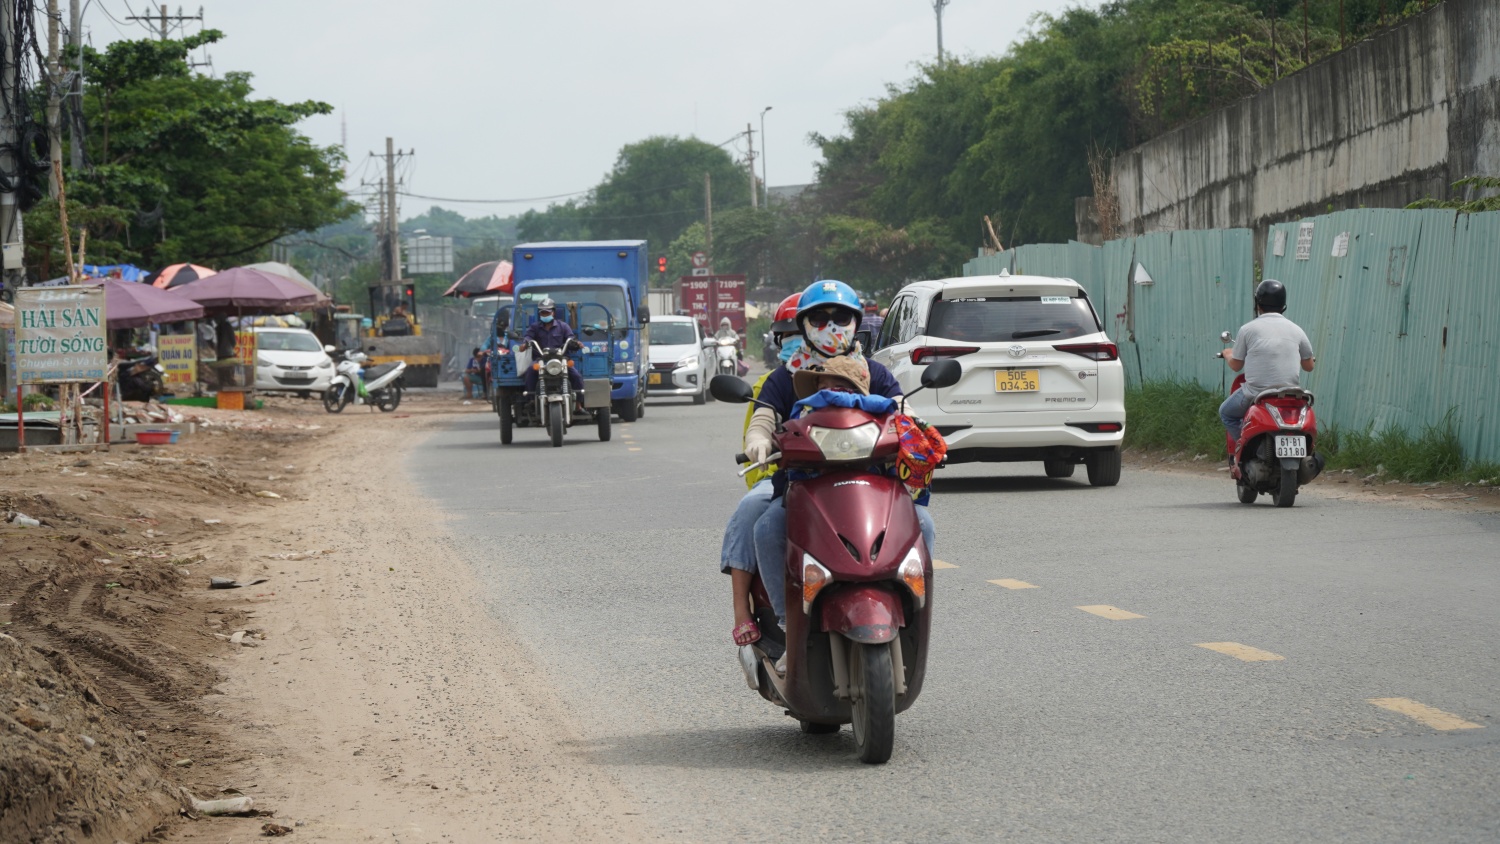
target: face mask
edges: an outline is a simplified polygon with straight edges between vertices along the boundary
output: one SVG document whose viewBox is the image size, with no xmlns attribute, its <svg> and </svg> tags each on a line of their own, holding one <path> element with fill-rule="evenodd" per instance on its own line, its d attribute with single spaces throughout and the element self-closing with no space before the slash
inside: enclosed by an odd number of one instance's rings
<svg viewBox="0 0 1500 844">
<path fill-rule="evenodd" d="M 549 324 L 554 321 L 554 316 L 551 314 L 544 314 L 539 317 L 540 321 L 545 324 Z"/>
<path fill-rule="evenodd" d="M 799 336 L 783 338 L 778 357 L 782 363 L 787 362 L 793 355 L 803 347 L 804 343 L 803 338 Z"/>
<path fill-rule="evenodd" d="M 812 348 L 823 355 L 833 356 L 845 353 L 852 346 L 855 327 L 853 322 L 845 327 L 831 321 L 822 328 L 815 328 L 810 323 L 805 326 L 805 335 Z"/>
</svg>

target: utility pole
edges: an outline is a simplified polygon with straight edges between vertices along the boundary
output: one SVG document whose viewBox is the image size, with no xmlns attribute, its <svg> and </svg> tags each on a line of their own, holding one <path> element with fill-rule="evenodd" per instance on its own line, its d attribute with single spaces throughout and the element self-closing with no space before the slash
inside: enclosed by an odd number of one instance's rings
<svg viewBox="0 0 1500 844">
<path fill-rule="evenodd" d="M 709 257 L 708 265 L 712 274 L 713 259 L 712 240 L 713 242 L 712 212 L 711 173 L 705 171 L 705 226 L 706 230 L 705 241 L 705 251 Z"/>
<path fill-rule="evenodd" d="M 59 10 L 57 0 L 47 0 L 48 37 L 49 41 L 47 60 L 47 81 L 48 93 L 46 113 L 49 138 L 49 193 L 52 198 L 58 198 L 61 187 L 58 176 L 61 159 L 60 88 L 61 82 L 59 52 Z"/>
<path fill-rule="evenodd" d="M 386 185 L 387 229 L 386 233 L 389 265 L 390 272 L 387 281 L 397 283 L 401 278 L 400 263 L 399 218 L 397 211 L 395 172 L 396 154 L 393 147 L 393 139 L 389 137 L 386 140 Z"/>
<path fill-rule="evenodd" d="M 751 204 L 752 209 L 758 208 L 758 190 L 756 180 L 754 139 L 751 124 L 747 123 L 748 153 L 747 159 Z"/>
<path fill-rule="evenodd" d="M 20 257 L 23 249 L 22 217 L 18 204 L 17 190 L 20 180 L 20 159 L 16 150 L 17 130 L 12 108 L 13 96 L 0 96 L 0 156 L 0 185 L 8 186 L 0 190 L 0 241 L 4 247 L 0 268 L 7 289 L 13 291 L 19 288 L 23 275 Z M 15 29 L 17 0 L 0 0 L 0 91 L 15 93 L 20 82 L 18 68 L 21 58 Z"/>
<path fill-rule="evenodd" d="M 78 98 L 72 105 L 81 110 L 82 82 L 82 36 L 81 29 L 82 21 L 81 0 L 70 0 L 70 9 L 71 27 L 69 33 L 69 42 L 78 57 L 78 71 L 70 87 L 70 95 Z M 80 119 L 76 116 L 74 108 L 69 108 L 70 143 L 70 165 L 76 172 L 84 167 L 83 148 L 84 142 Z"/>
<path fill-rule="evenodd" d="M 162 3 L 156 16 L 128 16 L 125 20 L 156 23 L 160 40 L 167 40 L 169 36 L 169 22 L 180 24 L 186 21 L 202 21 L 202 11 L 201 7 L 198 15 L 194 16 L 183 15 L 180 6 L 177 15 L 169 15 L 167 5 Z"/>
<path fill-rule="evenodd" d="M 943 34 L 942 25 L 942 17 L 944 8 L 948 5 L 951 0 L 933 0 L 933 7 L 936 15 L 937 29 L 937 62 L 940 67 L 944 62 Z"/>
</svg>

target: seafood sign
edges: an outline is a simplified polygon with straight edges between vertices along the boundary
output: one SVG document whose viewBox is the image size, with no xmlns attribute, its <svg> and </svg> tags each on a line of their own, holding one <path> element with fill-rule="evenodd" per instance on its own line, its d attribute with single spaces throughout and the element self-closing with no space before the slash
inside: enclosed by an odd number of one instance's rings
<svg viewBox="0 0 1500 844">
<path fill-rule="evenodd" d="M 105 377 L 108 363 L 104 287 L 88 285 L 45 288 L 21 288 L 15 293 L 17 378 L 20 384 L 37 384 L 102 381 Z"/>
</svg>

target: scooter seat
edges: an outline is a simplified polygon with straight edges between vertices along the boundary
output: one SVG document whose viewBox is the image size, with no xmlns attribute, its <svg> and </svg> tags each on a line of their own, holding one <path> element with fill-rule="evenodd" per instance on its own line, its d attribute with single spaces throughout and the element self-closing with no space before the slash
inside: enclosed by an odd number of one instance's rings
<svg viewBox="0 0 1500 844">
<path fill-rule="evenodd" d="M 377 380 L 394 370 L 398 365 L 398 363 L 393 362 L 382 364 L 369 368 L 365 372 L 364 377 L 366 381 L 372 381 Z"/>
</svg>

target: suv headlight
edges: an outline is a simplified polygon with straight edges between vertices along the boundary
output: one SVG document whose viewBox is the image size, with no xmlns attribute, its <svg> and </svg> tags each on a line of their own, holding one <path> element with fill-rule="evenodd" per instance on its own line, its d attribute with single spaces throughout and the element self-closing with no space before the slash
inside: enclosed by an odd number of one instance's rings
<svg viewBox="0 0 1500 844">
<path fill-rule="evenodd" d="M 547 361 L 544 365 L 544 370 L 547 375 L 552 376 L 560 376 L 566 371 L 566 364 L 561 359 L 553 359 Z"/>
<path fill-rule="evenodd" d="M 624 362 L 618 362 L 614 364 L 614 374 L 619 375 L 633 375 L 636 371 L 636 365 L 634 361 L 626 361 Z"/>
<path fill-rule="evenodd" d="M 689 355 L 680 359 L 676 364 L 676 368 L 685 368 L 695 366 L 698 364 L 699 359 L 697 355 Z"/>
<path fill-rule="evenodd" d="M 807 434 L 819 448 L 825 458 L 830 461 L 852 461 L 871 458 L 879 439 L 880 427 L 877 423 L 872 422 L 849 429 L 837 429 L 818 427 L 810 427 Z"/>
</svg>

